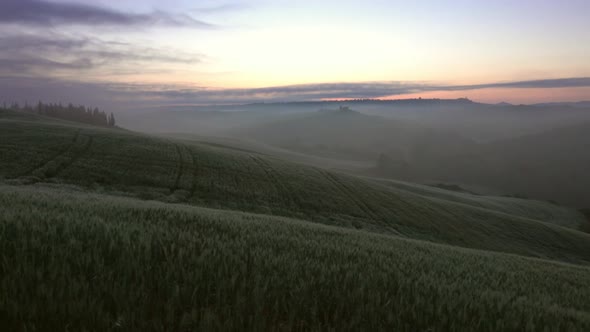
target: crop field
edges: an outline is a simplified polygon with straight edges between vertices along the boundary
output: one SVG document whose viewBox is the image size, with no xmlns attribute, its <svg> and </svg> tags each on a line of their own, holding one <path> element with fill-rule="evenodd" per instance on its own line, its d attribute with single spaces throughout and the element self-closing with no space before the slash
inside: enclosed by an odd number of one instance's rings
<svg viewBox="0 0 590 332">
<path fill-rule="evenodd" d="M 491 197 L 488 204 L 476 206 L 431 194 L 425 195 L 318 168 L 300 165 L 254 153 L 145 136 L 126 131 L 7 119 L 0 121 L 0 159 L 4 161 L 0 169 L 0 175 L 12 184 L 51 183 L 73 184 L 91 190 L 162 201 L 290 217 L 326 224 L 473 248 L 509 252 L 544 258 L 551 258 L 574 262 L 590 262 L 590 234 L 557 226 L 566 223 L 579 227 L 585 223 L 585 217 L 579 212 L 545 203 L 506 199 L 500 204 Z M 543 205 L 542 213 L 523 218 L 523 210 L 529 204 Z"/>
<path fill-rule="evenodd" d="M 430 198 L 458 203 L 492 210 L 526 218 L 552 222 L 561 226 L 578 229 L 584 224 L 579 217 L 580 213 L 565 207 L 560 207 L 555 203 L 526 199 L 502 196 L 487 196 L 451 191 L 429 186 L 388 179 L 383 179 L 367 178 L 371 181 L 397 189 L 425 196 Z"/>
<path fill-rule="evenodd" d="M 321 331 L 396 330 L 415 331 L 542 331 L 547 330 L 590 331 L 590 234 L 583 231 L 588 219 L 578 211 L 549 203 L 512 198 L 479 196 L 399 182 L 356 177 L 321 168 L 301 165 L 256 152 L 217 145 L 148 136 L 119 129 L 99 128 L 27 115 L 0 112 L 0 330 L 17 331 L 153 330 L 158 331 L 224 330 Z"/>
<path fill-rule="evenodd" d="M 464 249 L 303 222 L 284 218 L 224 211 L 77 192 L 55 186 L 0 187 L 0 202 L 4 208 L 0 225 L 0 294 L 0 320 L 8 330 L 84 330 L 285 330 L 399 330 L 418 331 L 439 330 L 509 330 L 516 331 L 557 330 L 582 331 L 590 329 L 590 268 L 516 256 Z"/>
</svg>

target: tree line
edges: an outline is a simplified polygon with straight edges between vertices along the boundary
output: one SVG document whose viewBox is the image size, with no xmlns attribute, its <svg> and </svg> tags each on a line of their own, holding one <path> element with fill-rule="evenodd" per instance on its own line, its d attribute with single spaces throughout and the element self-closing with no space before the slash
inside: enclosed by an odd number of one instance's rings
<svg viewBox="0 0 590 332">
<path fill-rule="evenodd" d="M 33 106 L 26 103 L 22 106 L 17 103 L 13 103 L 8 105 L 4 102 L 3 109 L 12 111 L 32 113 L 72 121 L 106 127 L 114 127 L 116 124 L 115 118 L 113 113 L 107 114 L 107 113 L 96 108 L 93 109 L 82 105 L 77 105 L 69 104 L 65 106 L 60 103 L 56 104 L 52 103 L 46 103 L 38 102 L 38 105 Z"/>
</svg>

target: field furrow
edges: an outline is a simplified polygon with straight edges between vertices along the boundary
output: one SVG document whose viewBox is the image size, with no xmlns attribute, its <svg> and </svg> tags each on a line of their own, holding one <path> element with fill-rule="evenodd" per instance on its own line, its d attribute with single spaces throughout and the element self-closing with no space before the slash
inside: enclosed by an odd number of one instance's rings
<svg viewBox="0 0 590 332">
<path fill-rule="evenodd" d="M 265 173 L 272 184 L 275 188 L 278 196 L 287 206 L 295 208 L 299 205 L 293 189 L 289 187 L 289 185 L 282 180 L 280 174 L 274 169 L 272 165 L 262 158 L 254 155 L 250 155 L 251 160 L 253 160 Z"/>
<path fill-rule="evenodd" d="M 18 175 L 13 177 L 14 178 L 29 176 L 33 175 L 34 176 L 42 174 L 42 170 L 48 166 L 52 162 L 63 156 L 68 153 L 72 149 L 73 149 L 77 142 L 80 136 L 80 129 L 75 131 L 71 143 L 60 150 L 56 153 L 42 160 L 41 162 Z"/>
<path fill-rule="evenodd" d="M 54 173 L 52 173 L 50 177 L 56 177 L 60 175 L 64 171 L 70 167 L 84 156 L 90 150 L 93 143 L 93 136 L 87 136 L 86 141 L 83 147 L 78 151 L 70 158 L 66 160 L 58 166 Z"/>
<path fill-rule="evenodd" d="M 363 200 L 355 196 L 354 192 L 351 192 L 349 188 L 339 179 L 333 174 L 329 172 L 322 170 L 318 170 L 321 174 L 333 184 L 335 188 L 363 211 L 366 217 L 373 220 L 378 221 L 382 219 L 379 215 L 374 212 Z"/>
<path fill-rule="evenodd" d="M 582 266 L 461 248 L 314 224 L 302 220 L 194 207 L 44 187 L 40 185 L 21 187 L 0 185 L 0 206 L 7 207 L 0 223 L 0 325 L 5 331 L 46 330 L 107 331 L 118 321 L 121 330 L 224 331 L 515 331 L 588 331 L 590 324 L 590 268 Z"/>
<path fill-rule="evenodd" d="M 502 204 L 502 213 L 459 203 L 440 194 L 437 199 L 416 189 L 412 192 L 353 176 L 294 163 L 268 156 L 205 145 L 189 141 L 176 141 L 119 130 L 85 127 L 73 138 L 82 129 L 74 125 L 0 121 L 0 138 L 6 148 L 0 150 L 0 156 L 5 163 L 0 169 L 0 178 L 8 178 L 15 169 L 30 169 L 33 165 L 41 168 L 35 171 L 37 182 L 78 186 L 82 190 L 96 191 L 150 200 L 194 205 L 296 218 L 318 223 L 382 234 L 402 234 L 406 237 L 451 245 L 544 258 L 579 264 L 588 264 L 590 260 L 590 241 L 586 233 L 561 227 L 562 223 L 522 218 L 524 201 L 506 198 L 493 204 Z M 539 215 L 567 216 L 570 224 L 586 222 L 581 214 L 577 217 L 576 211 L 541 202 L 527 205 L 527 209 L 543 209 Z M 6 180 L 14 184 L 28 184 L 30 179 Z M 68 142 L 68 151 L 62 152 L 64 142 Z M 480 201 L 486 196 L 477 196 Z"/>
<path fill-rule="evenodd" d="M 178 157 L 177 160 L 177 171 L 173 186 L 170 188 L 170 192 L 172 193 L 180 188 L 180 182 L 181 178 L 183 175 L 185 166 L 184 163 L 184 159 L 182 151 L 182 147 L 178 144 L 174 144 L 174 147 Z"/>
<path fill-rule="evenodd" d="M 189 150 L 189 154 L 191 159 L 192 165 L 192 179 L 189 192 L 191 197 L 194 195 L 197 189 L 198 184 L 197 182 L 199 174 L 199 166 L 197 162 L 197 158 L 193 152 Z"/>
</svg>

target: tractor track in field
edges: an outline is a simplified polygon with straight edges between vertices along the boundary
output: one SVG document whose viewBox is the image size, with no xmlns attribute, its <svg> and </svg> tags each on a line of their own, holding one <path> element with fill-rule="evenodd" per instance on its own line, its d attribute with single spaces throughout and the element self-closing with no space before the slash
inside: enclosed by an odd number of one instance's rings
<svg viewBox="0 0 590 332">
<path fill-rule="evenodd" d="M 83 155 L 87 153 L 90 149 L 93 143 L 93 136 L 87 136 L 88 138 L 85 144 L 80 151 L 73 156 L 73 157 L 61 164 L 60 164 L 58 168 L 53 175 L 52 175 L 47 178 L 51 178 L 56 177 L 80 159 Z"/>
<path fill-rule="evenodd" d="M 46 167 L 49 163 L 66 154 L 73 149 L 78 140 L 80 136 L 80 129 L 78 129 L 74 135 L 72 139 L 70 144 L 60 150 L 56 153 L 44 159 L 33 167 L 28 169 L 22 173 L 13 177 L 13 179 L 21 177 L 29 176 L 33 175 L 36 171 L 40 170 Z"/>
<path fill-rule="evenodd" d="M 298 201 L 293 193 L 292 188 L 288 185 L 284 183 L 276 173 L 276 172 L 268 162 L 262 158 L 251 155 L 248 156 L 266 173 L 268 177 L 274 185 L 277 191 L 277 194 L 286 198 L 290 206 L 298 206 Z"/>
<path fill-rule="evenodd" d="M 197 159 L 194 154 L 192 150 L 191 152 L 187 147 L 187 149 L 191 158 L 192 164 L 192 178 L 190 192 L 190 197 L 194 196 L 195 191 L 196 193 L 198 174 L 198 168 Z"/>
<path fill-rule="evenodd" d="M 173 185 L 170 189 L 170 192 L 173 193 L 177 190 L 181 188 L 179 187 L 181 178 L 184 172 L 184 159 L 181 146 L 178 144 L 174 144 L 178 157 L 178 164 L 177 173 L 174 184 Z"/>
<path fill-rule="evenodd" d="M 351 192 L 347 185 L 346 185 L 334 175 L 327 171 L 318 169 L 318 171 L 334 185 L 336 189 L 348 198 L 358 206 L 364 214 L 365 213 L 370 219 L 378 221 L 383 219 L 365 202 L 361 199 L 355 196 L 355 194 Z"/>
</svg>

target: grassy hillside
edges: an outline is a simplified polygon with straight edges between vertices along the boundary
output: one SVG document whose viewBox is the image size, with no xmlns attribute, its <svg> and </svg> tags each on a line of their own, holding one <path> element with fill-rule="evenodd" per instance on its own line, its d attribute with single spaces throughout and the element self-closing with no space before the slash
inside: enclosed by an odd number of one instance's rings
<svg viewBox="0 0 590 332">
<path fill-rule="evenodd" d="M 578 119 L 590 120 L 590 113 L 578 109 L 558 111 L 539 107 L 496 107 L 488 105 L 486 109 L 468 110 L 443 110 L 415 116 L 415 121 L 402 117 L 394 120 L 383 117 L 372 116 L 353 111 L 327 110 L 256 125 L 238 132 L 238 137 L 245 137 L 289 150 L 320 157 L 346 160 L 371 161 L 375 164 L 365 174 L 417 182 L 447 182 L 479 186 L 508 195 L 517 195 L 556 202 L 580 208 L 590 206 L 590 195 L 586 194 L 590 181 L 587 170 L 590 166 L 590 155 L 586 152 L 590 145 L 590 122 L 571 126 Z M 507 132 L 508 139 L 498 139 L 494 142 L 478 143 L 460 136 L 444 124 L 450 121 L 466 121 L 465 118 L 473 120 L 464 125 L 476 128 L 483 126 L 498 127 Z M 343 169 L 358 172 L 358 168 L 341 163 Z M 507 119 L 515 120 L 511 126 L 505 124 Z M 441 121 L 428 122 L 431 117 Z M 539 124 L 534 128 L 528 128 L 533 124 Z M 437 129 L 428 129 L 427 124 Z M 398 114 L 397 108 L 391 113 Z M 446 116 L 446 120 L 439 119 Z"/>
<path fill-rule="evenodd" d="M 478 186 L 508 195 L 515 195 L 555 202 L 579 208 L 590 206 L 590 196 L 587 191 L 590 186 L 590 177 L 587 170 L 590 169 L 590 156 L 587 152 L 590 146 L 590 122 L 551 130 L 540 133 L 474 145 L 447 155 L 429 155 L 424 159 L 406 163 L 401 165 L 392 158 L 377 158 L 374 165 L 366 174 L 418 182 L 434 183 L 441 182 Z M 427 157 L 435 157 L 429 163 Z"/>
<path fill-rule="evenodd" d="M 590 207 L 590 195 L 586 194 L 589 179 L 586 175 L 588 166 L 588 126 L 580 124 L 590 123 L 590 111 L 586 108 L 560 104 L 539 106 L 501 104 L 496 106 L 462 100 L 411 100 L 386 102 L 366 101 L 244 105 L 172 111 L 163 111 L 133 116 L 126 123 L 138 129 L 202 134 L 222 136 L 235 135 L 240 139 L 248 138 L 282 149 L 278 154 L 294 160 L 333 167 L 355 173 L 423 183 L 441 182 L 482 187 L 487 191 L 553 201 L 578 208 Z M 337 109 L 341 105 L 347 105 L 356 111 L 339 112 L 334 110 L 318 112 L 318 109 Z"/>
<path fill-rule="evenodd" d="M 156 200 L 298 218 L 320 223 L 453 245 L 582 263 L 590 262 L 590 235 L 558 225 L 582 225 L 585 221 L 581 214 L 548 204 L 534 203 L 543 207 L 543 213 L 526 213 L 527 209 L 536 210 L 520 199 L 501 201 L 494 199 L 489 203 L 477 205 L 394 187 L 355 177 L 287 162 L 250 152 L 208 145 L 162 139 L 123 131 L 10 118 L 0 120 L 0 161 L 0 176 L 12 184 L 53 183 L 77 185 L 86 190 Z M 486 197 L 478 197 L 479 202 L 486 202 Z"/>
<path fill-rule="evenodd" d="M 590 233 L 590 209 L 583 209 L 582 208 L 581 213 L 584 214 L 587 220 L 587 222 L 583 225 L 581 229 L 586 232 Z"/>
<path fill-rule="evenodd" d="M 489 142 L 545 132 L 552 129 L 566 127 L 590 121 L 590 108 L 582 104 L 578 107 L 566 105 L 516 105 L 504 104 L 494 105 L 466 102 L 446 107 L 438 107 L 424 103 L 417 102 L 413 104 L 373 108 L 362 105 L 354 106 L 365 113 L 384 116 L 396 120 L 409 120 L 424 126 L 430 126 L 454 132 L 479 142 Z"/>
<path fill-rule="evenodd" d="M 544 200 L 550 200 L 576 207 L 583 208 L 590 206 L 590 196 L 587 191 L 590 186 L 590 176 L 588 172 L 590 168 L 590 122 L 548 131 L 538 134 L 530 135 L 479 145 L 476 149 L 451 158 L 441 159 L 435 167 L 424 165 L 415 168 L 415 178 L 427 178 L 458 183 L 474 184 L 500 190 L 507 194 L 517 194 Z"/>
<path fill-rule="evenodd" d="M 395 121 L 381 117 L 367 115 L 351 110 L 324 110 L 254 126 L 237 133 L 241 137 L 246 137 L 277 146 L 296 151 L 327 157 L 337 157 L 345 159 L 374 160 L 382 153 L 389 155 L 393 160 L 409 163 L 416 162 L 426 157 L 435 159 L 438 154 L 451 154 L 471 146 L 470 141 L 452 133 L 426 128 L 407 121 Z"/>
<path fill-rule="evenodd" d="M 590 166 L 590 122 L 553 130 L 538 134 L 525 136 L 515 139 L 489 144 L 483 152 L 504 161 L 504 179 L 497 179 L 502 185 L 512 188 L 514 192 L 528 193 L 530 196 L 550 199 L 580 207 L 590 207 L 590 196 L 588 188 L 590 188 L 590 175 L 588 171 Z"/>
<path fill-rule="evenodd" d="M 296 114 L 313 112 L 321 108 L 324 102 L 304 102 L 300 103 L 270 103 L 235 105 L 183 106 L 169 106 L 138 110 L 119 115 L 119 123 L 125 127 L 134 130 L 152 133 L 197 134 L 204 134 L 214 136 L 223 136 L 238 128 L 250 127 L 291 117 Z"/>
<path fill-rule="evenodd" d="M 220 109 L 208 110 L 185 110 L 173 108 L 172 109 L 144 112 L 139 115 L 121 115 L 119 123 L 128 128 L 135 130 L 153 133 L 197 133 L 211 135 L 219 135 L 236 128 L 273 121 L 284 115 L 262 110 L 241 111 L 229 109 L 229 110 Z"/>
<path fill-rule="evenodd" d="M 275 157 L 280 159 L 323 168 L 339 170 L 347 172 L 362 172 L 373 166 L 374 160 L 361 161 L 357 160 L 350 160 L 339 158 L 331 158 L 323 156 L 312 155 L 283 148 L 251 139 L 245 138 L 211 136 L 192 134 L 183 134 L 163 133 L 162 137 L 177 139 L 227 148 L 239 150 L 244 150 Z"/>
<path fill-rule="evenodd" d="M 433 330 L 508 331 L 587 331 L 590 327 L 590 268 L 510 255 L 464 249 L 314 224 L 291 219 L 176 205 L 74 191 L 55 184 L 23 187 L 0 185 L 0 294 L 0 324 L 5 331 L 64 330 L 114 330 L 185 331 L 189 330 L 348 331 L 429 331 Z"/>
<path fill-rule="evenodd" d="M 443 200 L 492 210 L 525 218 L 529 218 L 537 220 L 553 222 L 562 226 L 575 229 L 579 229 L 583 223 L 580 217 L 580 213 L 570 208 L 535 200 L 501 196 L 489 196 L 446 190 L 440 188 L 401 181 L 387 179 L 371 178 L 367 179 L 390 187 L 420 195 L 427 198 Z"/>
</svg>

